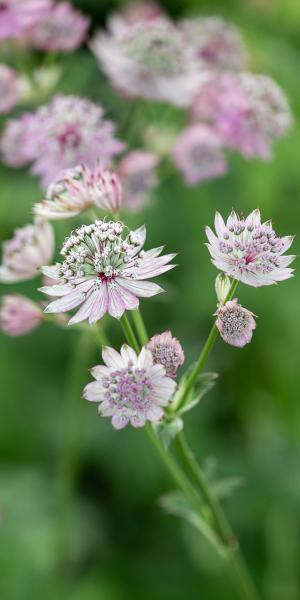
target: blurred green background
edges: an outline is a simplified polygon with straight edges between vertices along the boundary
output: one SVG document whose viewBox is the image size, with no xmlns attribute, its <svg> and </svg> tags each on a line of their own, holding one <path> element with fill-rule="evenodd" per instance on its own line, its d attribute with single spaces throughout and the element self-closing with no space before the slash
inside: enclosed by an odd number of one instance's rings
<svg viewBox="0 0 300 600">
<path fill-rule="evenodd" d="M 79 391 L 90 379 L 88 368 L 99 362 L 99 349 L 73 329 L 64 331 L 47 324 L 32 334 L 15 340 L 0 334 L 1 413 L 0 429 L 0 600 L 62 599 L 67 600 L 178 600 L 184 597 L 208 600 L 235 600 L 235 594 L 224 567 L 189 526 L 162 512 L 158 498 L 173 487 L 142 430 L 113 431 L 108 420 L 98 418 L 94 407 L 80 399 Z M 219 476 L 239 475 L 245 482 L 224 504 L 254 576 L 265 600 L 296 600 L 300 598 L 300 370 L 299 366 L 300 278 L 292 279 L 279 285 L 257 289 L 240 286 L 239 297 L 242 303 L 259 316 L 252 344 L 239 351 L 218 341 L 208 367 L 221 373 L 217 386 L 185 420 L 186 431 L 201 463 L 209 466 L 215 461 Z M 175 172 L 156 189 L 144 215 L 128 216 L 129 225 L 147 223 L 149 248 L 166 242 L 168 250 L 179 252 L 179 268 L 161 278 L 167 294 L 141 303 L 150 334 L 170 328 L 184 345 L 188 364 L 196 358 L 211 324 L 215 303 L 213 287 L 216 274 L 205 247 L 204 225 L 212 223 L 216 208 L 226 215 L 233 206 L 244 214 L 259 206 L 265 220 L 272 217 L 279 234 L 300 233 L 300 142 L 298 116 L 300 108 L 300 0 L 240 0 L 234 1 L 168 0 L 162 4 L 174 15 L 182 16 L 190 12 L 222 15 L 238 25 L 250 50 L 252 70 L 269 74 L 286 90 L 294 115 L 294 126 L 290 134 L 276 145 L 271 164 L 230 156 L 230 174 L 219 180 L 189 190 Z M 66 59 L 66 71 L 60 90 L 85 95 L 103 104 L 111 118 L 122 124 L 129 106 L 112 92 L 86 48 Z M 0 239 L 9 238 L 14 228 L 31 220 L 31 204 L 42 196 L 36 181 L 26 172 L 0 168 Z M 108 13 L 122 3 L 100 0 L 79 0 L 73 3 L 101 24 Z M 16 291 L 38 298 L 36 281 L 1 288 L 1 292 Z M 120 346 L 123 339 L 117 323 L 106 322 L 115 345 Z M 83 372 L 72 372 L 72 355 L 80 353 Z M 56 226 L 58 244 L 69 228 L 66 222 Z M 150 120 L 146 108 L 135 128 L 142 130 Z M 296 237 L 294 252 L 299 252 L 299 241 Z"/>
</svg>

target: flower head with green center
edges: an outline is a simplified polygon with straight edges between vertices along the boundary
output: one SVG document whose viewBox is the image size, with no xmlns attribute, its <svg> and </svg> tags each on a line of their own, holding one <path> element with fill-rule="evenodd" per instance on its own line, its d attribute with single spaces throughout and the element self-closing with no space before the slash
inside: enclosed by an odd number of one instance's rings
<svg viewBox="0 0 300 600">
<path fill-rule="evenodd" d="M 151 352 L 143 348 L 138 356 L 128 345 L 123 345 L 119 353 L 112 348 L 107 347 L 103 349 L 102 356 L 105 366 L 97 366 L 92 369 L 92 374 L 95 380 L 87 385 L 84 390 L 84 398 L 99 403 L 99 415 L 112 418 L 112 425 L 117 429 L 122 429 L 129 423 L 135 427 L 143 427 L 147 421 L 157 422 L 163 415 L 163 407 L 167 405 L 174 393 L 176 386 L 175 382 L 166 375 L 163 365 L 154 364 Z"/>
<path fill-rule="evenodd" d="M 146 280 L 161 274 L 173 268 L 169 263 L 174 258 L 175 254 L 160 256 L 164 247 L 160 247 L 147 251 L 142 250 L 146 239 L 146 230 L 144 226 L 134 231 L 128 230 L 123 223 L 103 220 L 99 220 L 90 225 L 83 225 L 72 233 L 66 240 L 61 251 L 64 261 L 53 267 L 44 267 L 43 273 L 57 280 L 57 285 L 42 287 L 41 291 L 49 295 L 61 297 L 49 304 L 45 311 L 50 313 L 65 312 L 82 305 L 74 317 L 70 320 L 70 324 L 79 322 L 88 319 L 90 323 L 96 322 L 107 312 L 112 316 L 119 319 L 126 309 L 131 310 L 136 309 L 139 304 L 139 297 L 150 297 L 163 291 L 159 286 Z"/>
</svg>

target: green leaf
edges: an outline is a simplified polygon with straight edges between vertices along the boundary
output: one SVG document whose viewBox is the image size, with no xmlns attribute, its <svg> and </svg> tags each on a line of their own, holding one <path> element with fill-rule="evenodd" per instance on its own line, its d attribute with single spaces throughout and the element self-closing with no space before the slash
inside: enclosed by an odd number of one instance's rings
<svg viewBox="0 0 300 600">
<path fill-rule="evenodd" d="M 211 390 L 214 386 L 218 377 L 218 374 L 214 372 L 208 372 L 200 374 L 197 379 L 193 388 L 182 406 L 178 405 L 178 412 L 176 411 L 177 401 L 181 396 L 182 387 L 183 389 L 190 372 L 193 368 L 193 365 L 183 377 L 180 382 L 178 390 L 174 397 L 173 403 L 174 409 L 178 414 L 182 414 L 190 410 L 196 406 L 207 392 Z"/>
<path fill-rule="evenodd" d="M 211 483 L 211 486 L 215 495 L 219 498 L 228 498 L 232 496 L 235 491 L 244 485 L 244 478 L 237 476 L 234 476 L 218 480 Z"/>
<path fill-rule="evenodd" d="M 214 547 L 222 556 L 226 556 L 227 550 L 223 543 L 210 524 L 203 516 L 193 510 L 181 492 L 171 492 L 160 498 L 160 504 L 167 513 L 183 518 L 187 522 L 201 533 L 207 541 L 211 543 Z M 205 506 L 203 503 L 203 513 L 205 510 Z"/>
<path fill-rule="evenodd" d="M 177 416 L 170 418 L 169 422 L 165 417 L 165 419 L 155 424 L 154 427 L 161 440 L 166 448 L 168 448 L 173 440 L 176 436 L 183 428 L 183 422 L 181 418 Z"/>
</svg>

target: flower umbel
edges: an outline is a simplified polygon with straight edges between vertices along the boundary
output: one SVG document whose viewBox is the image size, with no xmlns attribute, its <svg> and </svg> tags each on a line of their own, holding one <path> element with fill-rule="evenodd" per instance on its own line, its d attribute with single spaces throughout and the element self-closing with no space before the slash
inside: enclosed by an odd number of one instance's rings
<svg viewBox="0 0 300 600">
<path fill-rule="evenodd" d="M 28 38 L 30 42 L 35 48 L 49 52 L 50 51 L 70 52 L 80 46 L 84 39 L 88 29 L 90 21 L 87 17 L 83 16 L 79 11 L 75 10 L 69 2 L 64 1 L 53 5 L 50 12 L 43 17 L 28 33 Z"/>
<path fill-rule="evenodd" d="M 293 241 L 293 236 L 278 237 L 272 227 L 271 220 L 261 224 L 260 210 L 256 209 L 245 219 L 239 216 L 233 211 L 225 224 L 220 214 L 216 213 L 215 222 L 216 236 L 208 226 L 206 232 L 209 241 L 207 245 L 211 255 L 213 264 L 227 275 L 244 283 L 256 287 L 272 284 L 292 277 L 293 269 L 288 268 L 296 256 L 290 255 L 283 256 L 284 252 L 289 249 Z"/>
<path fill-rule="evenodd" d="M 254 319 L 254 314 L 250 311 L 246 309 L 238 303 L 237 299 L 226 302 L 225 305 L 219 307 L 216 313 L 217 318 L 216 321 L 216 325 L 223 340 L 227 343 L 233 346 L 242 347 L 249 343 L 252 337 L 253 331 L 256 327 L 256 323 Z"/>
<path fill-rule="evenodd" d="M 30 224 L 16 230 L 12 239 L 3 243 L 3 252 L 2 265 L 0 268 L 0 281 L 6 283 L 28 280 L 36 276 L 41 266 L 52 259 L 54 248 L 54 237 L 52 228 L 47 222 L 38 220 L 34 224 Z"/>
<path fill-rule="evenodd" d="M 163 365 L 154 364 L 151 352 L 143 348 L 138 356 L 133 349 L 124 344 L 119 353 L 112 348 L 107 347 L 103 349 L 102 356 L 105 366 L 97 366 L 92 369 L 92 374 L 96 381 L 90 383 L 85 387 L 83 395 L 85 399 L 99 403 L 99 415 L 112 418 L 112 426 L 117 429 L 122 429 L 129 423 L 135 427 L 143 427 L 147 421 L 156 422 L 163 416 L 163 408 L 171 399 L 176 387 L 176 383 L 166 375 Z"/>
<path fill-rule="evenodd" d="M 185 357 L 184 352 L 180 343 L 177 338 L 173 337 L 170 331 L 166 331 L 161 334 L 158 334 L 152 337 L 146 347 L 151 351 L 154 363 L 163 365 L 166 371 L 166 375 L 169 377 L 176 377 L 177 370 L 184 363 Z"/>
<path fill-rule="evenodd" d="M 103 220 L 98 220 L 92 225 L 83 225 L 72 233 L 66 240 L 62 248 L 61 253 L 64 259 L 62 263 L 52 267 L 43 268 L 43 273 L 57 280 L 57 285 L 42 287 L 41 291 L 49 295 L 62 297 L 49 304 L 45 311 L 50 313 L 65 312 L 82 305 L 74 317 L 69 321 L 70 325 L 88 319 L 91 324 L 100 319 L 107 312 L 112 316 L 119 319 L 126 309 L 131 310 L 136 309 L 139 304 L 139 297 L 150 297 L 163 291 L 159 286 L 146 280 L 161 274 L 173 268 L 169 263 L 174 258 L 175 254 L 160 256 L 163 247 L 147 251 L 142 250 L 146 237 L 146 228 L 142 227 L 134 231 L 128 230 L 122 223 Z"/>
<path fill-rule="evenodd" d="M 0 40 L 11 38 L 18 38 L 32 26 L 38 22 L 45 15 L 49 13 L 52 4 L 52 0 L 0 0 Z"/>
<path fill-rule="evenodd" d="M 10 336 L 18 336 L 23 335 L 36 328 L 40 324 L 44 317 L 43 313 L 39 305 L 23 296 L 15 294 L 3 295 L 0 308 L 0 327 L 4 333 Z"/>
</svg>

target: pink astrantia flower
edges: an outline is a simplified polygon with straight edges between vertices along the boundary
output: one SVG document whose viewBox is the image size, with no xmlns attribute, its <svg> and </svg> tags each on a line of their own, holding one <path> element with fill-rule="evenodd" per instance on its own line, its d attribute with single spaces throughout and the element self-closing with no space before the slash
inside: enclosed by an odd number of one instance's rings
<svg viewBox="0 0 300 600">
<path fill-rule="evenodd" d="M 0 266 L 0 282 L 7 283 L 27 280 L 36 276 L 41 266 L 52 259 L 54 248 L 54 237 L 52 227 L 46 221 L 38 221 L 33 224 L 30 224 L 16 230 L 12 239 L 3 243 L 3 249 L 2 266 Z"/>
<path fill-rule="evenodd" d="M 23 296 L 15 294 L 10 294 L 2 297 L 0 308 L 0 329 L 6 334 L 10 336 L 19 336 L 25 334 L 39 326 L 44 317 L 43 313 L 39 305 Z"/>
<path fill-rule="evenodd" d="M 238 30 L 234 25 L 218 17 L 199 18 L 187 19 L 178 23 L 194 46 L 196 55 L 202 65 L 208 69 L 224 71 L 233 71 L 245 69 L 247 62 L 247 53 Z"/>
<path fill-rule="evenodd" d="M 52 4 L 52 0 L 0 0 L 0 40 L 11 38 L 18 38 L 30 27 L 37 23 L 45 15 L 50 11 Z"/>
<path fill-rule="evenodd" d="M 34 205 L 34 213 L 49 220 L 58 220 L 72 217 L 81 213 L 93 205 L 112 213 L 117 212 L 120 206 L 122 193 L 121 186 L 118 176 L 114 173 L 103 169 L 99 166 L 92 170 L 84 165 L 79 165 L 60 174 L 56 181 L 48 187 L 45 200 Z"/>
<path fill-rule="evenodd" d="M 158 158 L 155 154 L 141 150 L 136 150 L 127 154 L 120 162 L 118 168 L 118 172 L 122 183 L 123 195 L 122 205 L 129 210 L 133 212 L 139 211 L 147 202 L 149 198 L 149 191 L 156 185 L 157 181 L 155 174 L 155 168 L 158 163 Z"/>
<path fill-rule="evenodd" d="M 203 181 L 215 178 L 220 176 L 227 172 L 227 163 L 222 150 L 222 144 L 217 134 L 211 129 L 203 125 L 191 125 L 182 131 L 178 138 L 173 151 L 173 159 L 178 169 L 182 174 L 187 184 L 191 186 L 195 185 Z"/>
<path fill-rule="evenodd" d="M 110 79 L 115 88 L 129 98 L 139 97 L 161 101 L 166 101 L 174 105 L 183 106 L 190 104 L 191 100 L 203 78 L 203 74 L 193 53 L 193 48 L 188 44 L 184 34 L 180 31 L 169 21 L 163 18 L 158 18 L 153 20 L 144 21 L 122 28 L 115 28 L 108 33 L 97 33 L 92 42 L 91 48 L 103 69 Z"/>
<path fill-rule="evenodd" d="M 87 400 L 99 403 L 99 415 L 106 417 L 112 417 L 112 424 L 115 429 L 122 429 L 129 423 L 134 427 L 143 427 L 147 421 L 156 422 L 164 415 L 163 407 L 167 405 L 173 396 L 177 384 L 166 375 L 163 365 L 154 364 L 151 352 L 143 348 L 138 356 L 128 345 L 123 345 L 119 354 L 114 348 L 107 347 L 103 349 L 102 356 L 105 366 L 99 365 L 94 367 L 91 371 L 95 381 L 90 383 L 85 387 L 83 395 Z"/>
<path fill-rule="evenodd" d="M 159 286 L 147 280 L 163 273 L 174 267 L 169 262 L 174 258 L 174 254 L 160 256 L 163 247 L 147 251 L 142 251 L 146 238 L 146 228 L 142 227 L 134 231 L 128 231 L 122 223 L 103 220 L 99 220 L 90 225 L 83 225 L 72 233 L 66 240 L 62 248 L 61 253 L 64 259 L 62 263 L 52 267 L 47 267 L 43 269 L 44 274 L 57 279 L 57 285 L 40 288 L 43 293 L 61 298 L 50 303 L 44 312 L 51 313 L 66 312 L 81 305 L 81 307 L 71 320 L 70 324 L 77 323 L 88 319 L 90 323 L 96 322 L 107 312 L 118 320 L 126 310 L 132 310 L 137 308 L 139 304 L 139 297 L 151 297 L 163 291 Z"/>
<path fill-rule="evenodd" d="M 4 64 L 0 64 L 0 114 L 4 114 L 9 112 L 20 100 L 20 82 L 16 71 L 12 69 Z M 0 14 L 1 16 L 1 9 Z"/>
<path fill-rule="evenodd" d="M 24 113 L 20 118 L 7 120 L 0 142 L 0 148 L 3 160 L 8 165 L 14 167 L 19 167 L 27 165 L 28 163 L 32 161 L 35 155 L 35 148 L 32 143 L 32 139 L 35 135 L 35 120 L 32 114 L 28 113 Z"/>
<path fill-rule="evenodd" d="M 165 331 L 164 333 L 153 336 L 147 345 L 146 348 L 151 351 L 154 363 L 163 365 L 166 371 L 166 375 L 170 377 L 175 377 L 178 369 L 184 363 L 185 357 L 184 352 L 180 343 L 177 338 L 173 337 L 170 331 Z"/>
<path fill-rule="evenodd" d="M 122 151 L 124 144 L 114 137 L 115 127 L 111 121 L 103 120 L 103 108 L 84 98 L 58 95 L 53 98 L 48 105 L 40 107 L 33 116 L 28 135 L 34 155 L 32 172 L 40 177 L 44 187 L 48 186 L 62 170 L 71 168 L 83 163 L 93 169 L 98 159 L 104 167 L 111 162 L 112 157 Z"/>
<path fill-rule="evenodd" d="M 28 38 L 33 47 L 47 52 L 51 51 L 70 52 L 81 45 L 86 35 L 90 23 L 90 19 L 84 16 L 77 10 L 75 10 L 69 2 L 61 2 L 52 7 L 51 11 L 47 14 L 29 31 Z"/>
<path fill-rule="evenodd" d="M 226 302 L 225 305 L 219 307 L 216 313 L 217 318 L 216 321 L 216 325 L 223 340 L 227 343 L 233 346 L 242 347 L 249 343 L 252 338 L 253 331 L 256 327 L 256 323 L 254 317 L 255 315 L 250 311 L 246 309 L 237 302 L 237 298 L 233 300 Z"/>
<path fill-rule="evenodd" d="M 218 134 L 223 141 L 224 145 L 237 150 L 247 157 L 258 156 L 264 159 L 270 158 L 272 153 L 271 145 L 274 140 L 282 136 L 291 125 L 291 114 L 287 100 L 282 90 L 272 79 L 266 76 L 246 73 L 228 74 L 211 76 L 200 88 L 192 108 L 192 119 L 209 124 Z"/>
<path fill-rule="evenodd" d="M 289 249 L 293 241 L 293 236 L 277 237 L 270 220 L 261 224 L 260 212 L 257 208 L 245 219 L 240 217 L 233 211 L 225 224 L 220 214 L 216 213 L 215 222 L 216 236 L 208 226 L 206 232 L 209 241 L 207 245 L 215 266 L 229 276 L 246 284 L 256 287 L 272 284 L 292 277 L 293 269 L 288 267 L 296 257 L 291 255 L 283 256 L 284 252 Z"/>
</svg>

